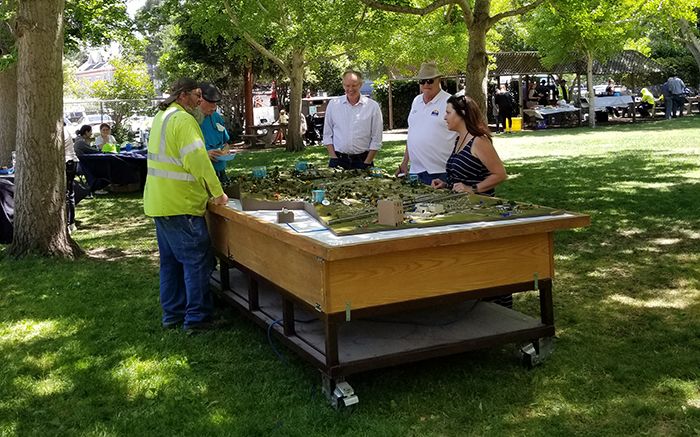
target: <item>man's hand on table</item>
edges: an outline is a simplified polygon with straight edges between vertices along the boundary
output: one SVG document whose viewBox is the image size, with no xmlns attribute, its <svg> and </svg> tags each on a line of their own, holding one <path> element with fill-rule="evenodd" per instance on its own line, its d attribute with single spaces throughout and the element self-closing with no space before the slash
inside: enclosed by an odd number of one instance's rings
<svg viewBox="0 0 700 437">
<path fill-rule="evenodd" d="M 226 205 L 228 202 L 228 197 L 225 193 L 220 196 L 216 197 L 212 199 L 213 203 L 217 205 Z"/>
<path fill-rule="evenodd" d="M 395 176 L 402 175 L 407 175 L 408 173 L 408 163 L 406 162 L 402 162 L 399 166 L 395 173 Z"/>
</svg>

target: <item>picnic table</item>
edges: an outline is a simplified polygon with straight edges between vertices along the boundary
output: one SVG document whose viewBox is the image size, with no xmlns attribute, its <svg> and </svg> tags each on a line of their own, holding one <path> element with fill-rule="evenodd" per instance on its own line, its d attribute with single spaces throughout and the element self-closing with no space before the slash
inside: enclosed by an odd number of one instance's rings
<svg viewBox="0 0 700 437">
<path fill-rule="evenodd" d="M 568 106 L 545 107 L 541 107 L 529 109 L 523 109 L 523 114 L 529 118 L 528 123 L 533 126 L 537 124 L 536 120 L 544 120 L 547 126 L 551 126 L 555 125 L 562 126 L 574 126 L 580 124 L 580 113 L 581 109 L 576 107 L 566 105 Z"/>
<path fill-rule="evenodd" d="M 697 112 L 700 113 L 700 96 L 691 96 L 693 97 L 688 96 L 686 98 L 688 102 L 688 109 L 687 113 L 691 115 L 692 111 L 693 105 L 695 105 Z"/>
<path fill-rule="evenodd" d="M 279 124 L 273 123 L 265 124 L 253 125 L 251 133 L 243 134 L 242 137 L 244 142 L 250 147 L 262 147 L 266 148 L 271 146 L 275 138 L 275 136 L 280 127 Z"/>
<path fill-rule="evenodd" d="M 633 97 L 628 95 L 623 95 L 619 96 L 596 96 L 594 100 L 595 108 L 596 111 L 604 111 L 608 107 L 619 107 L 628 108 L 633 102 Z M 589 106 L 588 100 L 583 98 L 581 103 L 582 109 L 587 109 Z"/>
<path fill-rule="evenodd" d="M 322 371 L 323 390 L 332 406 L 358 402 L 345 377 L 358 372 L 509 343 L 525 343 L 523 358 L 533 364 L 547 355 L 555 332 L 552 293 L 554 270 L 554 230 L 588 226 L 589 216 L 574 213 L 507 219 L 502 221 L 454 224 L 425 228 L 413 228 L 344 236 L 336 236 L 303 210 L 295 210 L 294 223 L 276 223 L 277 210 L 243 210 L 239 199 L 233 199 L 225 206 L 209 204 L 207 219 L 213 246 L 221 267 L 212 280 L 221 297 Z M 540 315 L 532 317 L 487 301 L 491 297 L 532 290 L 539 291 Z"/>
</svg>

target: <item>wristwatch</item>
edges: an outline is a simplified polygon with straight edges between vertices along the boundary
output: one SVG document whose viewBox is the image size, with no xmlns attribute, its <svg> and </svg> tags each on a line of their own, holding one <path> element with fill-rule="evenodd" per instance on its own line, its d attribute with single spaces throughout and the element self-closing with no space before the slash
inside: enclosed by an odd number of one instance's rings
<svg viewBox="0 0 700 437">
<path fill-rule="evenodd" d="M 473 192 L 473 193 L 477 193 L 478 191 L 477 184 L 473 184 L 472 183 L 471 188 Z"/>
</svg>

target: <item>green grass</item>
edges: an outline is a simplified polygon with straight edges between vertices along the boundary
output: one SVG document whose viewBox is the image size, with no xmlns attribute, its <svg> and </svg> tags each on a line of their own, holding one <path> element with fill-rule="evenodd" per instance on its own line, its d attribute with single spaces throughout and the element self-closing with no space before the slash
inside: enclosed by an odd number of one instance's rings
<svg viewBox="0 0 700 437">
<path fill-rule="evenodd" d="M 400 436 L 607 435 L 700 436 L 700 116 L 681 119 L 613 127 L 532 132 L 497 137 L 495 142 L 511 177 L 498 190 L 498 196 L 591 214 L 591 227 L 555 234 L 556 273 L 554 295 L 558 339 L 553 356 L 542 366 L 530 371 L 522 369 L 507 349 L 493 349 L 358 374 L 349 379 L 362 401 L 352 414 L 332 411 L 318 391 L 320 384 L 318 372 L 284 349 L 287 364 L 276 360 L 263 331 L 228 309 L 221 312 L 226 329 L 193 337 L 159 328 L 157 252 L 153 224 L 143 216 L 139 195 L 113 195 L 86 200 L 78 206 L 80 229 L 74 236 L 90 255 L 75 262 L 39 259 L 13 260 L 2 258 L 0 266 L 0 435 L 69 435 Z M 241 154 L 233 164 L 244 172 L 254 165 L 291 165 L 300 158 L 321 164 L 325 159 L 324 149 L 313 148 L 295 155 L 278 150 Z M 403 152 L 403 144 L 386 144 L 377 163 L 387 169 L 395 167 Z M 517 295 L 516 307 L 530 313 L 537 308 L 536 294 Z"/>
</svg>

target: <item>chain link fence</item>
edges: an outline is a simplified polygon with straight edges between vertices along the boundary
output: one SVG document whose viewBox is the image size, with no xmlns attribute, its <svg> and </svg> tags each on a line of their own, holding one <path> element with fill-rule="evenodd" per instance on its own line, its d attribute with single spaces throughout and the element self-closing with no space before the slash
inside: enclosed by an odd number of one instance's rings
<svg viewBox="0 0 700 437">
<path fill-rule="evenodd" d="M 71 132 L 75 132 L 83 125 L 91 125 L 94 136 L 99 134 L 100 125 L 104 123 L 108 124 L 112 130 L 112 134 L 118 142 L 133 142 L 145 145 L 151 126 L 152 120 L 158 109 L 158 105 L 163 99 L 98 100 L 94 99 L 86 100 L 64 100 L 64 121 Z"/>
</svg>

